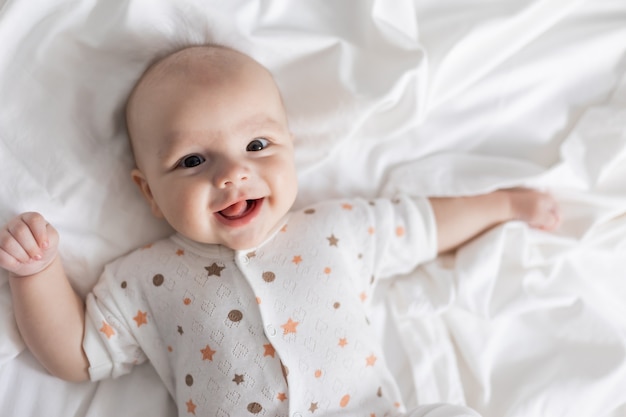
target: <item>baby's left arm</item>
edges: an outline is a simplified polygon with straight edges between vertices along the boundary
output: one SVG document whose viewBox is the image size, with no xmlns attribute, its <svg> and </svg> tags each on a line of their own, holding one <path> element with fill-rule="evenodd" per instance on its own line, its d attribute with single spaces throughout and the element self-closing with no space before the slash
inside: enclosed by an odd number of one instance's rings
<svg viewBox="0 0 626 417">
<path fill-rule="evenodd" d="M 549 194 L 530 189 L 517 188 L 496 191 L 486 194 L 468 197 L 434 198 L 429 199 L 434 212 L 437 226 L 438 246 L 439 254 L 454 249 L 492 227 L 510 220 L 520 220 L 526 222 L 532 227 L 544 230 L 554 230 L 560 224 L 560 217 L 558 205 L 553 197 Z"/>
</svg>

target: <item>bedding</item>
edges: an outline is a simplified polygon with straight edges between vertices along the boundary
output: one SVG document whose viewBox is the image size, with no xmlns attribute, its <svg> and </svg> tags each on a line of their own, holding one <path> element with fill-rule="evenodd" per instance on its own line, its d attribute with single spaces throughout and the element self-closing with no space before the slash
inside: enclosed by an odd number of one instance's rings
<svg viewBox="0 0 626 417">
<path fill-rule="evenodd" d="M 123 108 L 129 89 L 155 54 L 184 44 L 210 41 L 225 44 L 249 54 L 271 69 L 283 93 L 296 141 L 300 188 L 296 207 L 337 196 L 391 196 L 397 193 L 446 196 L 476 194 L 502 187 L 533 186 L 555 193 L 563 210 L 562 224 L 555 233 L 544 233 L 512 221 L 488 231 L 453 254 L 448 254 L 378 288 L 370 315 L 408 405 L 444 402 L 467 404 L 486 417 L 569 416 L 609 417 L 626 416 L 626 167 L 626 3 L 621 0 L 465 0 L 347 0 L 343 1 L 145 0 L 49 0 L 44 1 L 0 0 L 0 223 L 23 211 L 40 211 L 60 230 L 62 257 L 75 288 L 84 296 L 94 285 L 104 264 L 136 247 L 169 234 L 169 230 L 152 217 L 128 176 L 133 163 L 124 129 Z M 6 273 L 0 271 L 0 416 L 172 416 L 176 409 L 149 363 L 118 379 L 76 385 L 51 378 L 24 347 L 14 321 Z"/>
</svg>

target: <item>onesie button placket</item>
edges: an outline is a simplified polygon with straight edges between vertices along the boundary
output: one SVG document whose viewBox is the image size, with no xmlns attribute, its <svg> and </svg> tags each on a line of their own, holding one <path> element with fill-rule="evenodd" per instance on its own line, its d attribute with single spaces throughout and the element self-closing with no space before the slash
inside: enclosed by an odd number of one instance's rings
<svg viewBox="0 0 626 417">
<path fill-rule="evenodd" d="M 250 261 L 247 255 L 240 255 L 240 261 L 243 265 L 247 265 L 251 262 Z"/>
<path fill-rule="evenodd" d="M 277 332 L 276 329 L 273 325 L 269 324 L 267 325 L 266 326 L 266 332 L 269 337 L 275 337 Z"/>
</svg>

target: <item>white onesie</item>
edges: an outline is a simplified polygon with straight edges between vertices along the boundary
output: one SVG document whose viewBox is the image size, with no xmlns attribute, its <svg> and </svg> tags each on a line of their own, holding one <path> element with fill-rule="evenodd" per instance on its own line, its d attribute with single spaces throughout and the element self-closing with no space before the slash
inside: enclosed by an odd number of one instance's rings
<svg viewBox="0 0 626 417">
<path fill-rule="evenodd" d="M 140 249 L 109 264 L 87 301 L 87 320 L 84 347 L 90 363 L 90 375 L 93 380 L 125 374 L 136 364 L 149 359 L 176 402 L 180 416 L 317 416 L 334 414 L 372 416 L 398 415 L 405 411 L 396 384 L 385 363 L 380 346 L 367 321 L 366 308 L 377 279 L 407 272 L 436 255 L 436 231 L 433 214 L 427 200 L 402 197 L 395 200 L 377 200 L 329 201 L 288 215 L 281 228 L 259 247 L 236 252 L 222 246 L 199 244 L 177 234 Z M 413 415 L 477 416 L 463 407 L 455 414 L 435 414 L 445 408 L 415 410 Z"/>
</svg>

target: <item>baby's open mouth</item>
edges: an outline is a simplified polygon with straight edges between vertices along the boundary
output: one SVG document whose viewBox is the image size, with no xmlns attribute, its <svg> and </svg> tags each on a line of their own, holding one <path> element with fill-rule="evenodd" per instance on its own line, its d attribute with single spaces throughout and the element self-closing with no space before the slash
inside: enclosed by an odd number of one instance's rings
<svg viewBox="0 0 626 417">
<path fill-rule="evenodd" d="M 221 216 L 229 220 L 235 220 L 240 219 L 245 217 L 252 212 L 255 208 L 257 204 L 260 199 L 252 199 L 250 200 L 243 200 L 235 203 L 218 212 Z"/>
</svg>

